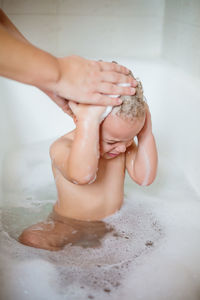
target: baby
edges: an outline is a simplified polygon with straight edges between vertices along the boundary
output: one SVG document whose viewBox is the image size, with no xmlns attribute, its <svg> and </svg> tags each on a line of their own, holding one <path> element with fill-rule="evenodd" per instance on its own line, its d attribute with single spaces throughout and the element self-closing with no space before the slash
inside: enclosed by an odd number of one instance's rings
<svg viewBox="0 0 200 300">
<path fill-rule="evenodd" d="M 76 129 L 55 141 L 50 148 L 53 172 L 57 189 L 58 199 L 51 214 L 45 222 L 41 222 L 24 230 L 18 241 L 28 246 L 50 250 L 61 250 L 66 244 L 79 245 L 85 247 L 90 246 L 95 247 L 100 245 L 100 241 L 106 232 L 113 230 L 102 220 L 118 211 L 123 204 L 125 171 L 127 170 L 131 179 L 140 185 L 146 186 L 151 184 L 156 177 L 157 163 L 157 151 L 154 137 L 152 131 L 151 117 L 149 109 L 143 98 L 142 84 L 138 82 L 135 96 L 121 96 L 123 101 L 121 105 L 113 108 L 112 112 L 101 122 L 106 107 L 80 104 L 70 101 L 70 106 L 73 112 Z M 136 136 L 138 143 L 133 142 Z"/>
</svg>

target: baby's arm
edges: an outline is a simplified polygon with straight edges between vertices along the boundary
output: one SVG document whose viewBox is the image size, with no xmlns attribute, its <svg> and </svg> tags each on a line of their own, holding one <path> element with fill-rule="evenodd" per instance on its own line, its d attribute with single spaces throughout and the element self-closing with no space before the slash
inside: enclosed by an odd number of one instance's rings
<svg viewBox="0 0 200 300">
<path fill-rule="evenodd" d="M 82 184 L 87 184 L 95 180 L 98 167 L 99 155 L 99 128 L 100 124 L 99 120 L 101 115 L 106 108 L 102 106 L 94 106 L 90 105 L 76 104 L 71 102 L 71 107 L 77 119 L 76 124 L 76 128 L 74 138 L 70 143 L 70 140 L 63 137 L 53 144 L 50 151 L 54 166 L 59 170 L 66 179 L 73 183 Z"/>
<path fill-rule="evenodd" d="M 147 105 L 145 125 L 137 136 L 138 140 L 138 146 L 134 142 L 132 145 L 126 152 L 126 167 L 131 178 L 138 184 L 146 186 L 151 184 L 154 180 L 156 176 L 157 166 L 158 161 L 156 145 L 154 137 L 152 131 L 151 117 L 150 112 Z"/>
</svg>

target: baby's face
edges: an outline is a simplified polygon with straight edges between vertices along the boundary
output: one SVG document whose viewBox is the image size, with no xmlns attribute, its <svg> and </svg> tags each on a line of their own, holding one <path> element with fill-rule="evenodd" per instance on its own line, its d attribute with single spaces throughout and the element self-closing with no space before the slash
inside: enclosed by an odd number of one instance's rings
<svg viewBox="0 0 200 300">
<path fill-rule="evenodd" d="M 101 126 L 100 137 L 100 156 L 106 159 L 111 159 L 126 151 L 126 150 L 132 143 L 134 138 L 140 131 L 144 127 L 145 117 L 141 118 L 136 118 L 132 121 L 123 119 L 115 115 L 110 114 L 104 121 Z"/>
</svg>

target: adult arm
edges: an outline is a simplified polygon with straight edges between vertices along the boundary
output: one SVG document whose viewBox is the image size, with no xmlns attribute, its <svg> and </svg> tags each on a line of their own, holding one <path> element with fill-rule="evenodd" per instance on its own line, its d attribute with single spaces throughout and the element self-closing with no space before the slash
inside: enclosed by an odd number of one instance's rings
<svg viewBox="0 0 200 300">
<path fill-rule="evenodd" d="M 36 47 L 26 40 L 16 27 L 11 22 L 0 8 L 0 75 L 12 79 L 38 87 L 45 92 L 63 109 L 66 104 L 66 99 L 70 99 L 82 103 L 88 103 L 102 105 L 116 105 L 120 103 L 120 98 L 110 98 L 108 94 L 130 95 L 136 93 L 134 88 L 138 83 L 129 75 L 129 71 L 126 67 L 113 63 L 98 61 L 88 60 L 76 55 L 69 56 L 62 58 L 58 58 Z M 123 82 L 130 83 L 132 87 L 120 87 L 116 85 Z"/>
</svg>

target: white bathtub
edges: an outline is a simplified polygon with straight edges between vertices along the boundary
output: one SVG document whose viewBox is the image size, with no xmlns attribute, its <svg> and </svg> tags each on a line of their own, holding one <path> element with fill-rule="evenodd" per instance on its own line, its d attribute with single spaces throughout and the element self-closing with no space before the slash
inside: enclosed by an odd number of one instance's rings
<svg viewBox="0 0 200 300">
<path fill-rule="evenodd" d="M 122 226 L 131 238 L 127 245 L 124 239 L 112 241 L 113 237 L 104 241 L 102 250 L 83 250 L 78 247 L 55 253 L 23 246 L 16 241 L 16 237 L 27 224 L 38 221 L 48 214 L 52 204 L 57 200 L 48 153 L 49 144 L 57 137 L 72 129 L 73 124 L 70 118 L 66 116 L 44 95 L 34 88 L 4 79 L 0 79 L 1 101 L 1 158 L 2 180 L 1 200 L 2 214 L 0 239 L 1 261 L 1 300 L 52 299 L 56 300 L 67 299 L 117 299 L 188 300 L 200 300 L 200 184 L 200 163 L 199 152 L 200 148 L 199 119 L 200 104 L 199 89 L 200 81 L 160 60 L 156 61 L 127 59 L 118 59 L 117 61 L 126 65 L 142 80 L 146 97 L 152 114 L 153 130 L 156 138 L 159 154 L 159 169 L 156 181 L 150 187 L 139 187 L 127 178 L 125 192 L 125 204 L 121 212 L 110 219 L 117 227 Z"/>
</svg>

